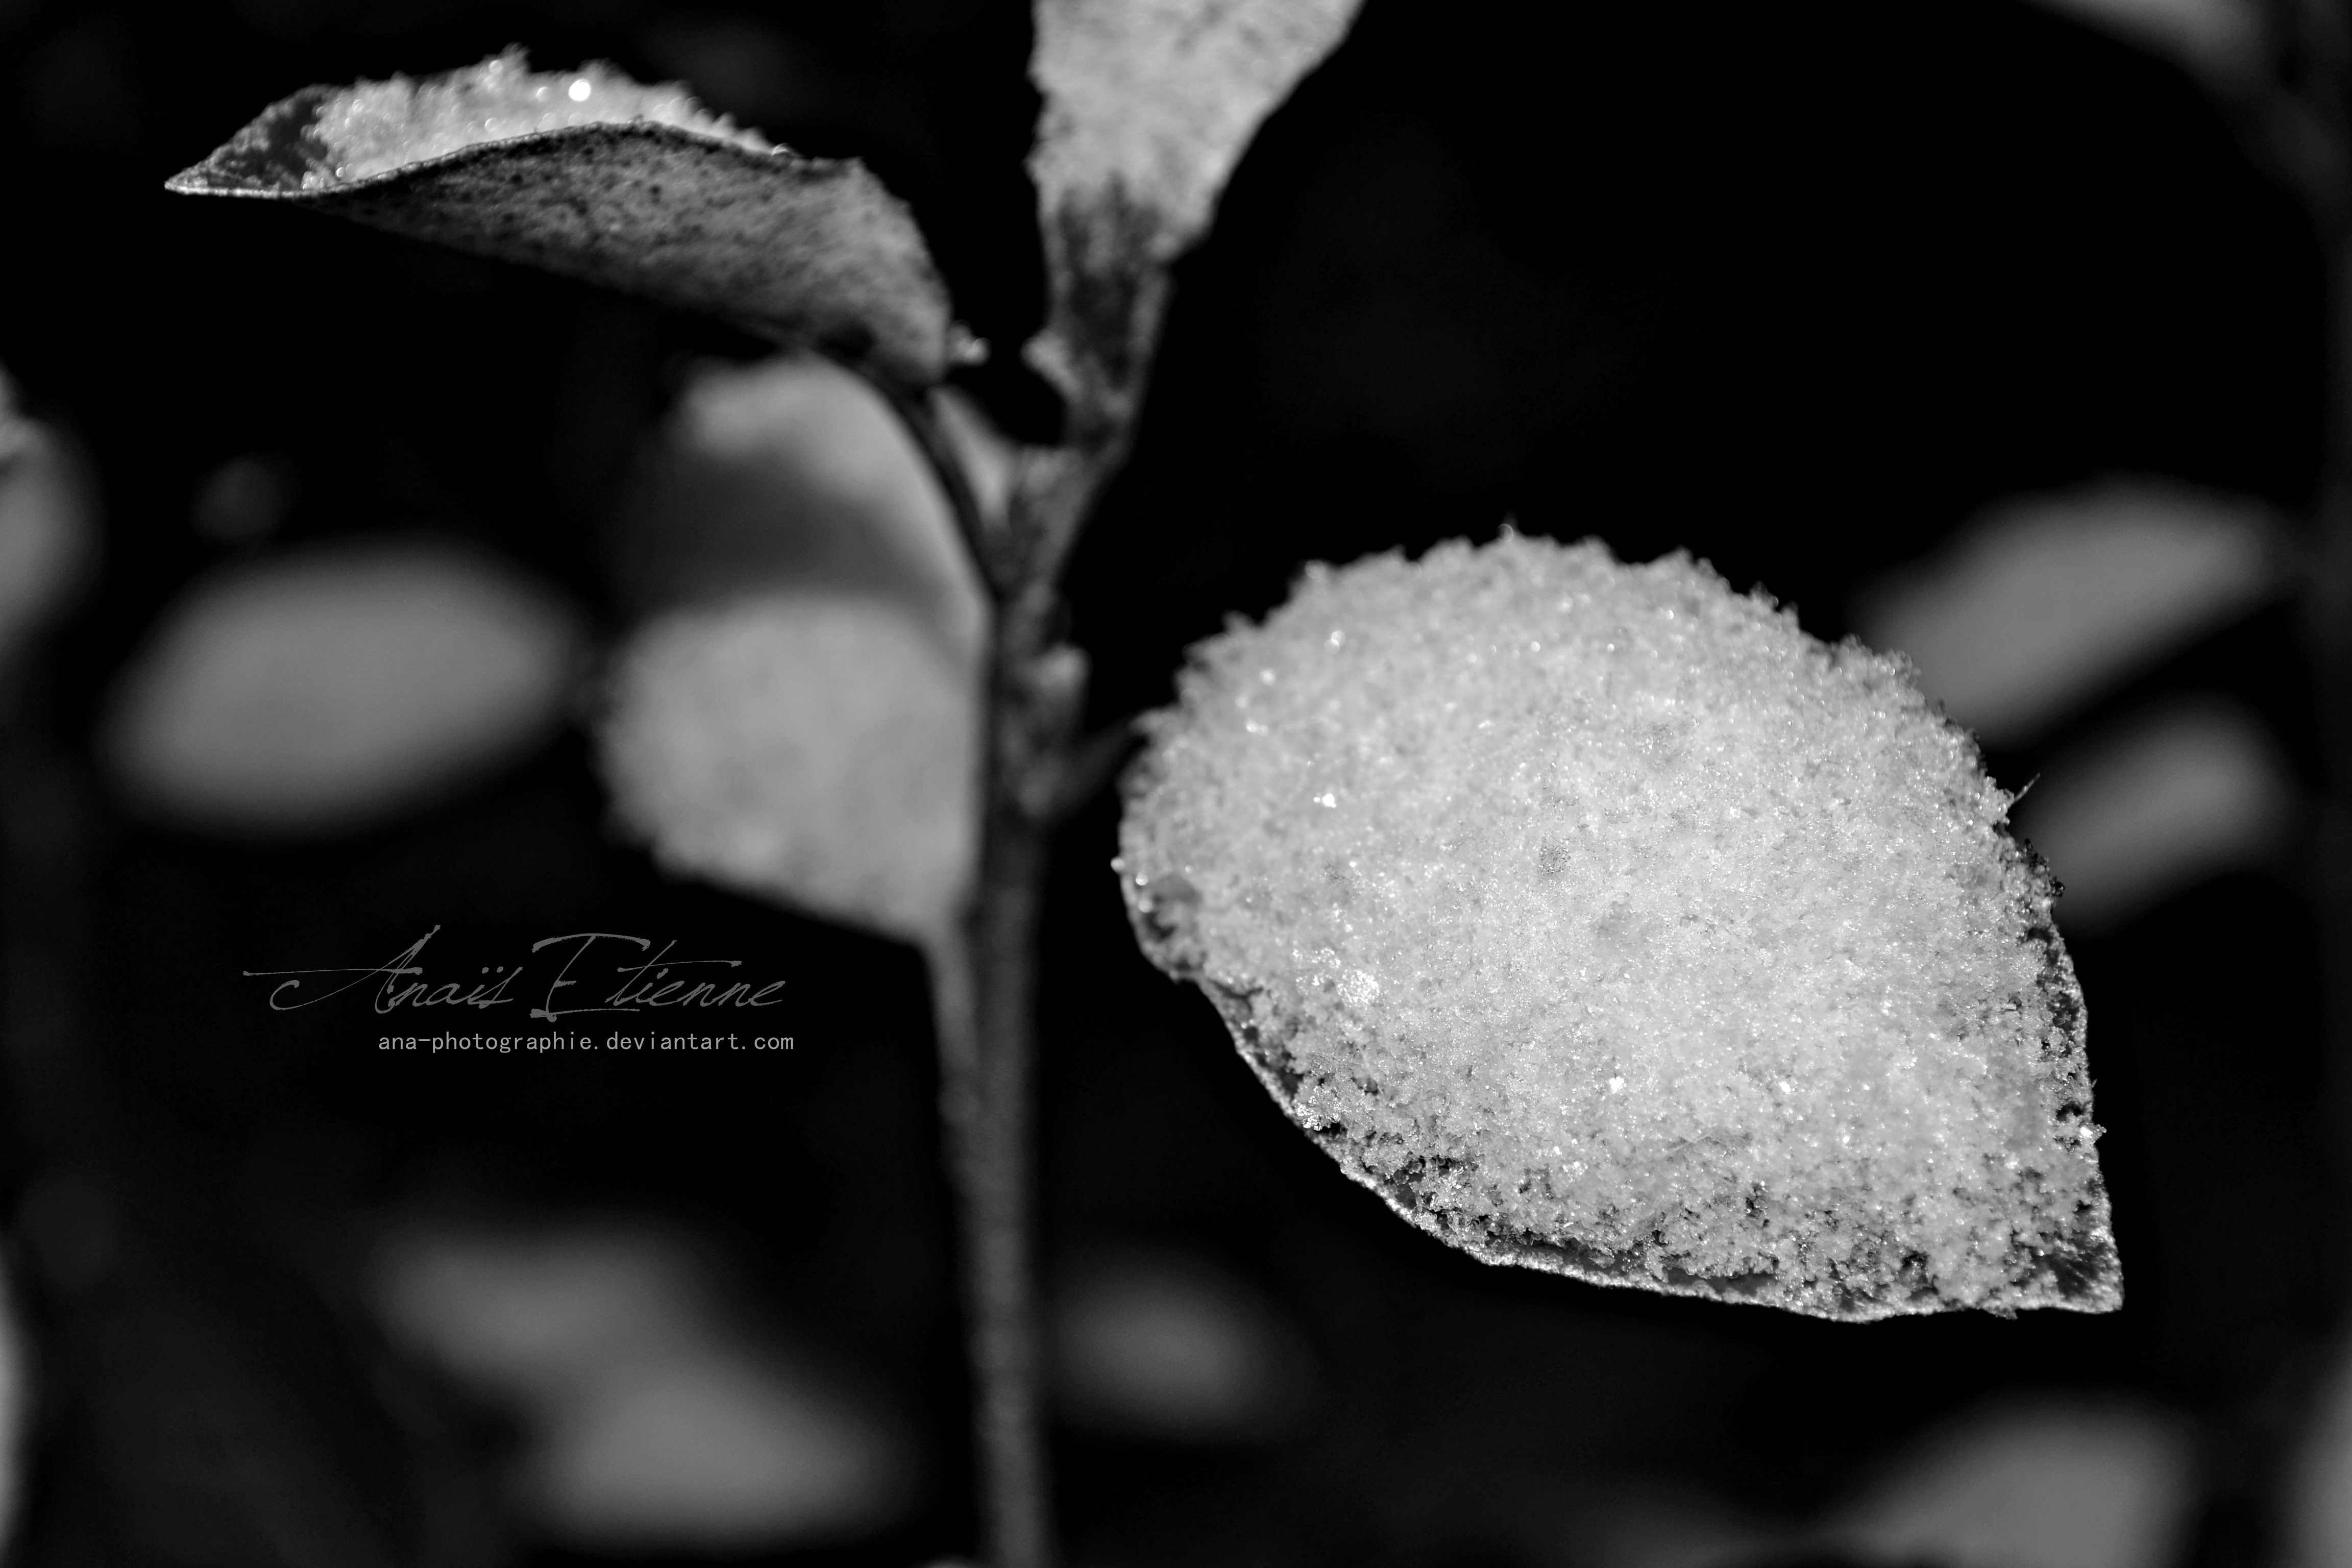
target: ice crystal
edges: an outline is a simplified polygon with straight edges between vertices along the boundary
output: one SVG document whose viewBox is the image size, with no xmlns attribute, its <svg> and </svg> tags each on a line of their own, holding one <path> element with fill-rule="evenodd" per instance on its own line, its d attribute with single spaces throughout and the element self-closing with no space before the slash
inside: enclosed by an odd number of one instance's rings
<svg viewBox="0 0 2352 1568">
<path fill-rule="evenodd" d="M 593 62 L 571 72 L 532 72 L 523 50 L 512 47 L 475 66 L 421 79 L 396 75 L 385 81 L 361 81 L 322 102 L 310 132 L 330 150 L 331 162 L 304 174 L 306 189 L 351 183 L 480 143 L 582 125 L 648 121 L 677 127 L 762 152 L 772 150 L 765 139 L 707 111 L 678 84 L 642 85 L 604 64 Z"/>
</svg>

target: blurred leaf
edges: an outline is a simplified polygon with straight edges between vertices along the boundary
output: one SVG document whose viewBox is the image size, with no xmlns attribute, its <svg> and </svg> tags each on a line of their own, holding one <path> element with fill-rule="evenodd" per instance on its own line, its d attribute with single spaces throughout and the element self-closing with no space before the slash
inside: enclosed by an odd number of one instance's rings
<svg viewBox="0 0 2352 1568">
<path fill-rule="evenodd" d="M 687 1239 L 646 1226 L 590 1223 L 555 1228 L 491 1229 L 428 1221 L 396 1228 L 377 1249 L 374 1304 L 395 1340 L 520 1420 L 525 1443 L 513 1479 L 518 1500 L 540 1529 L 590 1552 L 688 1551 L 730 1554 L 854 1536 L 884 1525 L 904 1500 L 908 1465 L 880 1411 L 816 1371 L 813 1346 L 748 1328 Z"/>
<path fill-rule="evenodd" d="M 89 575 L 98 551 L 98 528 L 90 479 L 78 454 L 58 432 L 16 413 L 7 376 L 0 372 L 0 669 L 5 669 L 31 638 L 64 607 Z"/>
<path fill-rule="evenodd" d="M 417 121 L 417 160 L 382 169 L 349 156 L 349 140 L 364 132 L 372 151 L 410 121 L 349 130 L 373 95 L 409 83 L 309 88 L 274 105 L 207 159 L 167 182 L 174 192 L 285 201 L 470 252 L 524 264 L 728 319 L 776 342 L 808 344 L 908 388 L 934 383 L 949 363 L 952 337 L 949 301 L 912 216 L 861 163 L 805 158 L 699 114 L 681 92 L 656 104 L 667 118 L 677 102 L 694 116 L 688 125 L 635 117 L 583 124 L 593 107 L 571 108 L 560 84 L 589 82 L 627 106 L 648 91 L 604 73 L 528 75 L 512 55 L 415 86 L 415 102 L 437 93 L 461 115 L 476 106 L 462 95 L 488 80 L 512 103 L 529 93 L 555 100 L 540 117 L 554 125 L 446 150 L 458 132 Z M 529 114 L 503 114 L 503 123 L 528 126 Z"/>
<path fill-rule="evenodd" d="M 1219 195 L 1257 126 L 1342 37 L 1358 0 L 1037 0 L 1034 76 L 1046 101 L 1031 169 L 1038 188 L 1054 297 L 1048 326 L 1030 353 L 1084 406 L 1137 394 L 1158 330 L 1168 264 L 1207 228 Z"/>
<path fill-rule="evenodd" d="M 2251 613 L 2290 586 L 2290 553 L 2282 531 L 2258 501 L 2196 490 L 2171 481 L 2132 478 L 2005 502 L 1963 531 L 1936 554 L 1864 585 L 1852 604 L 1852 623 L 1872 647 L 1903 652 L 1916 663 L 1922 689 L 1955 721 L 1998 745 L 2028 742 L 2111 686 L 2193 640 Z"/>
<path fill-rule="evenodd" d="M 2311 1384 L 2299 1448 L 2285 1468 L 2283 1489 L 2286 1500 L 2280 1532 L 2283 1549 L 2276 1559 L 2289 1568 L 2325 1568 L 2352 1561 L 2352 1336 L 2340 1327 L 2329 1349 L 2327 1364 Z"/>
<path fill-rule="evenodd" d="M 971 878 L 986 600 L 937 484 L 901 422 L 866 382 L 821 359 L 780 357 L 751 367 L 708 369 L 690 383 L 662 433 L 623 525 L 619 566 L 624 591 L 654 617 L 620 656 L 604 733 L 605 769 L 621 813 L 673 868 L 816 912 L 908 937 L 929 935 L 959 906 Z M 984 429 L 957 414 L 950 425 L 976 476 L 988 479 Z"/>
<path fill-rule="evenodd" d="M 2041 0 L 2050 9 L 2067 14 L 2126 40 L 2169 56 L 2189 68 L 2225 82 L 2246 77 L 2263 68 L 2265 26 L 2264 8 L 2255 0 Z"/>
<path fill-rule="evenodd" d="M 2014 812 L 2016 829 L 2047 861 L 2066 889 L 2054 912 L 2069 936 L 2107 931 L 2203 880 L 2273 859 L 2294 842 L 2303 804 L 2291 769 L 2258 718 L 2235 704 L 2198 696 L 2147 709 L 2060 751 Z"/>
<path fill-rule="evenodd" d="M 1244 1279 L 1182 1252 L 1137 1250 L 1097 1256 L 1069 1270 L 1055 1292 L 1051 1342 L 1055 1397 L 1068 1419 L 1098 1430 L 1184 1443 L 1254 1443 L 1289 1435 L 1314 1398 L 1312 1358 L 1303 1336 L 1278 1306 Z"/>
<path fill-rule="evenodd" d="M 353 831 L 428 801 L 526 752 L 557 726 L 581 662 L 581 632 L 572 612 L 548 590 L 494 561 L 445 545 L 381 544 L 307 552 L 229 569 L 196 583 L 172 608 L 115 685 L 101 744 L 119 786 L 143 809 L 177 823 L 213 831 L 275 836 Z"/>
<path fill-rule="evenodd" d="M 649 839 L 658 858 L 678 871 L 913 941 L 937 936 L 961 908 L 975 870 L 980 687 L 976 670 L 945 652 L 934 633 L 888 597 L 834 590 L 777 593 L 659 616 L 632 637 L 614 668 L 601 739 L 604 772 L 621 816 Z"/>
<path fill-rule="evenodd" d="M 26 1436 L 30 1426 L 32 1353 L 31 1339 L 15 1306 L 18 1289 L 6 1259 L 0 1258 L 0 1543 L 14 1540 L 22 1505 Z"/>
<path fill-rule="evenodd" d="M 1868 1491 L 1832 1516 L 1822 1536 L 1865 1563 L 1940 1563 L 1957 1568 L 2156 1568 L 2182 1560 L 2198 1483 L 2193 1436 L 2186 1421 L 2156 1408 L 2043 1394 L 2028 1404 L 1998 1405 L 1969 1413 L 1910 1446 Z"/>
<path fill-rule="evenodd" d="M 755 366 L 707 368 L 689 382 L 643 468 L 637 496 L 622 519 L 617 562 L 619 586 L 639 610 L 651 611 L 786 587 L 876 595 L 902 605 L 958 664 L 976 669 L 985 633 L 986 599 L 939 486 L 901 421 L 868 384 L 831 363 L 810 356 L 778 356 Z M 965 463 L 984 489 L 995 483 L 982 429 L 973 426 Z M 944 424 L 963 435 L 965 416 L 942 409 Z"/>
</svg>

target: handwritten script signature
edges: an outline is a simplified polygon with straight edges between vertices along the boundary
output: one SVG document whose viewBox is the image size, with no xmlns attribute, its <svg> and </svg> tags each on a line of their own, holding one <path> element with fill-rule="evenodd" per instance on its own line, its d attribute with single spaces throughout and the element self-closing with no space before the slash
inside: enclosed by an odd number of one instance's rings
<svg viewBox="0 0 2352 1568">
<path fill-rule="evenodd" d="M 636 957 L 653 951 L 652 939 L 622 933 L 587 931 L 546 938 L 531 944 L 532 954 L 571 943 L 569 952 L 549 955 L 561 961 L 528 1016 L 547 1022 L 579 1014 L 633 1012 L 662 1007 L 764 1007 L 781 1005 L 783 981 L 755 987 L 749 982 L 691 974 L 671 980 L 672 970 L 742 967 L 737 960 L 673 958 L 674 941 L 641 963 L 615 964 L 620 984 L 599 1002 L 565 997 L 558 1007 L 559 992 L 568 988 L 593 995 L 596 983 L 572 977 L 573 969 L 601 942 L 634 944 Z M 278 979 L 268 1000 L 272 1011 L 289 1011 L 311 1006 L 377 980 L 373 1006 L 379 1016 L 407 1006 L 418 1009 L 448 1006 L 485 1009 L 509 1005 L 524 998 L 509 993 L 527 973 L 524 964 L 484 966 L 475 981 L 430 982 L 419 960 L 427 943 L 442 928 L 437 925 L 392 959 L 376 966 L 241 972 L 246 977 Z M 308 982 L 338 978 L 342 981 L 310 994 Z"/>
</svg>

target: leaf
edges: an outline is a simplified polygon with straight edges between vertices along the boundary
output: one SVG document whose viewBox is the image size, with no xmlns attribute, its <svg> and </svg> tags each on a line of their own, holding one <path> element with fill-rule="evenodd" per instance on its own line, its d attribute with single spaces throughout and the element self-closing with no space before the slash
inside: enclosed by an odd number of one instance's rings
<svg viewBox="0 0 2352 1568">
<path fill-rule="evenodd" d="M 1134 397 L 1158 331 L 1169 264 L 1205 232 L 1224 184 L 1260 122 L 1338 43 L 1351 21 L 1359 0 L 1036 0 L 1036 46 L 1031 71 L 1046 101 L 1031 169 L 1037 184 L 1053 292 L 1049 325 L 1030 351 L 1040 366 L 1081 401 Z"/>
<path fill-rule="evenodd" d="M 604 770 L 620 814 L 673 868 L 832 918 L 915 939 L 936 934 L 960 907 L 972 876 L 986 600 L 938 486 L 899 420 L 864 381 L 822 360 L 780 357 L 751 367 L 707 369 L 690 383 L 666 426 L 623 521 L 619 574 L 639 610 L 653 614 L 618 655 L 601 733 Z"/>
<path fill-rule="evenodd" d="M 1942 1422 L 1873 1465 L 1875 1475 L 1864 1490 L 1835 1509 L 1817 1530 L 1817 1554 L 1830 1561 L 1962 1564 L 1981 1568 L 2126 1568 L 2177 1561 L 2187 1553 L 2204 1497 L 2197 1429 L 2189 1418 L 2154 1404 L 2072 1391 L 1996 1397 Z M 2284 1558 L 2316 1565 L 2339 1557 Z"/>
<path fill-rule="evenodd" d="M 598 67 L 577 73 L 529 73 L 517 50 L 428 81 L 309 88 L 275 104 L 211 156 L 166 183 L 173 192 L 284 201 L 405 235 L 717 315 L 779 342 L 810 345 L 906 388 L 927 387 L 946 371 L 956 342 L 948 297 L 911 215 L 861 163 L 805 158 L 699 112 L 679 89 L 644 89 Z"/>
<path fill-rule="evenodd" d="M 1238 626 L 1202 647 L 1131 784 L 1121 837 L 1122 883 L 1143 949 L 1166 971 L 1202 985 L 1269 1092 L 1345 1170 L 1413 1225 L 1487 1261 L 1851 1321 L 1956 1309 L 2113 1310 L 2122 1292 L 2092 1122 L 2081 992 L 2051 919 L 2051 879 L 2004 831 L 2009 797 L 1984 775 L 1970 741 L 1935 714 L 1896 658 L 1814 643 L 1793 620 L 1679 556 L 1627 568 L 1596 544 L 1506 540 L 1318 570 L 1263 626 Z"/>
<path fill-rule="evenodd" d="M 558 727 L 583 661 L 583 635 L 574 614 L 549 590 L 489 558 L 443 544 L 381 543 L 296 552 L 225 570 L 197 582 L 170 608 L 111 691 L 100 746 L 118 787 L 144 811 L 185 826 L 233 835 L 303 836 L 357 831 L 427 803 L 524 754 Z"/>
<path fill-rule="evenodd" d="M 1850 606 L 1853 626 L 1873 646 L 1906 654 L 1917 667 L 1920 683 L 1953 720 L 1993 743 L 2011 748 L 2032 741 L 2119 682 L 2258 609 L 2292 587 L 2292 552 L 2282 530 L 2258 501 L 2196 490 L 2172 481 L 2131 478 L 2005 502 L 1963 530 L 1933 555 L 1864 584 Z"/>
<path fill-rule="evenodd" d="M 819 357 L 785 355 L 753 365 L 708 367 L 691 377 L 647 458 L 620 527 L 616 580 L 638 612 L 697 605 L 783 586 L 877 595 L 900 605 L 959 665 L 977 670 L 985 635 L 987 601 L 938 484 L 900 419 L 866 381 Z"/>
<path fill-rule="evenodd" d="M 31 1423 L 34 1356 L 32 1337 L 16 1305 L 23 1288 L 7 1259 L 0 1258 L 0 1540 L 14 1540 L 25 1503 L 24 1488 Z"/>
<path fill-rule="evenodd" d="M 739 1324 L 690 1238 L 649 1226 L 610 1223 L 488 1228 L 424 1218 L 396 1226 L 376 1247 L 372 1292 L 380 1320 L 411 1352 L 516 1419 L 521 1442 L 510 1490 L 534 1526 L 588 1552 L 691 1552 L 735 1556 L 870 1532 L 889 1522 L 906 1499 L 908 1463 L 881 1411 L 814 1371 L 814 1348 Z"/>
<path fill-rule="evenodd" d="M 2065 929 L 2076 937 L 2104 934 L 2204 880 L 2278 861 L 2290 851 L 2305 806 L 2293 772 L 2260 719 L 2236 703 L 2205 694 L 2147 705 L 2051 755 L 2016 814 L 2019 828 L 2068 889 L 2059 914 Z"/>
<path fill-rule="evenodd" d="M 97 554 L 99 531 L 90 479 L 78 453 L 56 430 L 17 414 L 8 377 L 0 372 L 0 671 L 11 665 L 21 650 L 65 608 L 91 574 Z"/>
<path fill-rule="evenodd" d="M 2233 89 L 2258 79 L 2268 64 L 2265 7 L 2256 0 L 2041 0 L 2048 8 L 2106 31 L 2127 42 L 2169 55 L 2187 67 Z"/>
<path fill-rule="evenodd" d="M 604 771 L 621 817 L 648 838 L 659 860 L 683 873 L 914 942 L 939 936 L 962 908 L 977 860 L 979 683 L 921 623 L 887 597 L 822 591 L 782 591 L 658 616 L 633 635 L 616 660 L 599 737 Z"/>
</svg>

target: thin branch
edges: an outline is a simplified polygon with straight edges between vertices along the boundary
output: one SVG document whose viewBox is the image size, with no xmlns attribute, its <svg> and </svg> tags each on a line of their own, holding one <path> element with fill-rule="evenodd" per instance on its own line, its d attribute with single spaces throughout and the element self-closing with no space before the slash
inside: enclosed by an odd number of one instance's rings
<svg viewBox="0 0 2352 1568">
<path fill-rule="evenodd" d="M 934 393 L 909 394 L 877 377 L 868 381 L 887 400 L 915 443 L 942 492 L 958 531 L 975 567 L 993 597 L 1003 595 L 998 557 L 1003 553 L 994 542 L 990 518 L 968 473 L 963 460 L 938 412 Z"/>
</svg>

